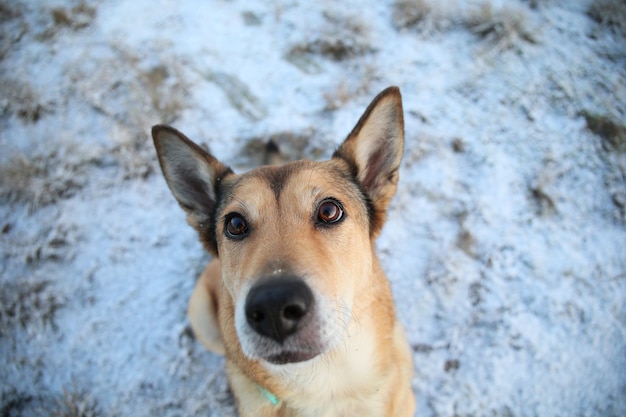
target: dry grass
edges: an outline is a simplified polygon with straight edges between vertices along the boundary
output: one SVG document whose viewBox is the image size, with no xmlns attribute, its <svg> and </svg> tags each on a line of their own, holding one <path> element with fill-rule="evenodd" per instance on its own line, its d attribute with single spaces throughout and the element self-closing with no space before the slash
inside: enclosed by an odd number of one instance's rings
<svg viewBox="0 0 626 417">
<path fill-rule="evenodd" d="M 584 117 L 588 129 L 600 138 L 599 154 L 606 167 L 604 174 L 604 181 L 609 192 L 615 208 L 614 218 L 620 222 L 626 225 L 626 126 L 615 118 L 589 111 L 583 111 L 580 115 Z"/>
<path fill-rule="evenodd" d="M 4 3 L 0 3 L 0 24 L 20 16 L 22 13 L 18 9 L 19 6 L 15 5 L 11 5 Z"/>
<path fill-rule="evenodd" d="M 534 206 L 536 214 L 540 216 L 544 216 L 551 215 L 556 213 L 556 205 L 554 200 L 546 190 L 543 185 L 540 179 L 538 182 L 534 184 L 529 187 L 530 196 Z"/>
<path fill-rule="evenodd" d="M 96 65 L 80 65 L 84 60 L 93 60 L 88 51 L 85 56 L 79 58 L 80 62 L 71 69 L 70 77 L 75 88 L 75 92 L 97 111 L 129 129 L 142 132 L 156 120 L 170 124 L 176 120 L 185 106 L 188 87 L 184 80 L 183 70 L 176 59 L 160 60 L 153 56 L 143 57 L 119 45 L 112 45 L 115 54 L 107 59 L 98 58 Z"/>
<path fill-rule="evenodd" d="M 26 123 L 35 123 L 41 119 L 46 114 L 52 113 L 53 103 L 45 100 L 28 84 L 18 79 L 10 78 L 2 78 L 0 81 L 0 87 L 3 93 L 3 97 L 0 103 L 0 114 L 9 116 L 14 115 Z"/>
<path fill-rule="evenodd" d="M 467 8 L 462 8 L 457 5 L 431 0 L 399 0 L 394 3 L 393 10 L 393 22 L 395 27 L 399 29 L 416 28 L 421 32 L 427 32 L 457 27 L 465 28 L 474 34 L 488 42 L 497 52 L 518 47 L 520 43 L 537 43 L 537 38 L 529 23 L 529 13 L 521 6 L 510 6 L 494 7 L 491 2 L 485 1 Z"/>
<path fill-rule="evenodd" d="M 148 131 L 149 127 L 157 123 L 173 124 L 179 117 L 187 104 L 188 87 L 182 66 L 177 59 L 160 60 L 156 56 L 149 54 L 144 57 L 119 45 L 113 45 L 114 54 L 108 58 L 97 58 L 96 65 L 83 64 L 93 60 L 88 51 L 70 71 L 75 94 L 100 114 L 111 120 L 112 130 L 110 135 L 116 144 L 113 153 L 122 170 L 123 179 L 145 178 L 155 171 L 155 158 Z"/>
<path fill-rule="evenodd" d="M 19 393 L 14 388 L 4 387 L 0 393 L 0 416 L 5 417 L 21 416 L 25 415 L 24 411 L 33 405 L 35 400 L 33 396 L 25 393 Z"/>
<path fill-rule="evenodd" d="M 31 394 L 23 392 L 19 392 L 14 388 L 3 389 L 0 393 L 0 416 L 5 417 L 21 416 L 44 417 L 99 417 L 104 415 L 100 410 L 98 402 L 89 395 L 82 391 L 76 389 L 75 384 L 72 384 L 72 390 L 63 389 L 63 394 L 57 396 L 53 396 L 39 393 Z M 112 417 L 116 414 L 106 414 Z"/>
<path fill-rule="evenodd" d="M 311 129 L 300 132 L 280 132 L 260 137 L 254 137 L 245 140 L 245 146 L 236 162 L 241 165 L 248 167 L 254 167 L 262 165 L 281 163 L 303 159 L 318 159 L 323 155 L 324 151 L 322 141 L 317 139 L 315 131 Z"/>
<path fill-rule="evenodd" d="M 433 7 L 428 0 L 399 0 L 394 3 L 393 10 L 393 23 L 398 28 L 408 28 L 413 27 L 425 21 L 431 14 L 433 10 Z"/>
<path fill-rule="evenodd" d="M 115 165 L 119 167 L 122 179 L 145 178 L 156 170 L 156 160 L 147 129 L 155 123 L 173 123 L 179 116 L 187 100 L 186 85 L 183 81 L 182 69 L 175 61 L 167 64 L 152 57 L 144 58 L 120 48 L 115 49 L 109 61 L 105 58 L 92 59 L 87 51 L 75 64 L 68 67 L 71 84 L 71 93 L 111 121 L 109 135 L 114 143 L 112 147 L 89 146 L 66 141 L 61 137 L 54 137 L 55 147 L 39 149 L 27 154 L 5 150 L 0 161 L 0 200 L 24 202 L 35 208 L 51 204 L 61 199 L 72 197 L 86 185 L 91 170 L 103 165 Z M 45 100 L 26 82 L 11 78 L 0 78 L 0 86 L 5 94 L 0 101 L 0 116 L 20 118 L 24 123 L 38 123 L 55 108 L 55 103 Z"/>
<path fill-rule="evenodd" d="M 607 152 L 617 152 L 626 153 L 626 126 L 610 117 L 583 110 L 582 115 L 585 119 L 588 129 L 595 134 L 601 137 L 602 141 L 603 147 Z"/>
<path fill-rule="evenodd" d="M 58 7 L 51 9 L 51 14 L 55 25 L 69 28 L 73 30 L 80 30 L 88 27 L 96 16 L 96 9 L 87 4 L 84 0 L 77 5 L 71 8 Z"/>
<path fill-rule="evenodd" d="M 55 326 L 54 320 L 56 313 L 64 304 L 64 299 L 52 285 L 49 280 L 20 279 L 15 281 L 0 283 L 0 338 L 9 336 L 15 328 L 27 328 L 33 324 Z"/>
<path fill-rule="evenodd" d="M 394 26 L 398 29 L 416 29 L 420 32 L 425 33 L 442 30 L 458 24 L 462 19 L 462 15 L 459 11 L 447 6 L 445 2 L 441 2 L 430 0 L 397 0 L 393 5 L 392 19 Z"/>
<path fill-rule="evenodd" d="M 223 91 L 231 105 L 243 116 L 252 121 L 257 121 L 263 118 L 268 113 L 260 101 L 252 92 L 245 83 L 244 83 L 235 76 L 222 72 L 213 72 L 209 71 L 202 74 L 205 79 L 214 84 Z"/>
<path fill-rule="evenodd" d="M 241 13 L 241 16 L 246 26 L 259 26 L 263 23 L 263 19 L 257 14 L 251 11 L 245 11 Z"/>
<path fill-rule="evenodd" d="M 24 5 L 20 4 L 8 4 L 16 2 L 2 2 L 0 5 L 0 59 L 4 58 L 6 54 L 13 50 L 15 44 L 19 43 L 28 31 L 28 25 L 24 17 Z"/>
<path fill-rule="evenodd" d="M 179 67 L 175 65 L 167 65 L 161 62 L 145 71 L 138 69 L 137 73 L 139 81 L 144 91 L 148 93 L 150 99 L 152 111 L 156 113 L 164 123 L 173 123 L 180 115 L 185 106 L 187 85 L 183 80 L 183 76 Z"/>
<path fill-rule="evenodd" d="M 614 32 L 626 37 L 626 1 L 622 0 L 593 0 L 588 8 L 587 13 L 594 21 Z"/>
<path fill-rule="evenodd" d="M 80 31 L 90 26 L 95 18 L 97 13 L 96 8 L 88 4 L 86 0 L 82 0 L 73 7 L 54 7 L 49 10 L 49 16 L 46 18 L 47 24 L 42 24 L 43 30 L 36 35 L 37 39 L 41 41 L 47 41 L 52 40 L 65 29 L 73 31 Z"/>
<path fill-rule="evenodd" d="M 365 65 L 357 69 L 357 75 L 352 77 L 343 79 L 339 81 L 330 89 L 324 91 L 323 96 L 326 103 L 324 111 L 333 111 L 343 106 L 348 102 L 358 97 L 371 93 L 371 85 L 378 77 L 377 69 L 371 65 Z"/>
<path fill-rule="evenodd" d="M 101 414 L 97 401 L 85 392 L 77 390 L 75 386 L 73 386 L 72 390 L 63 389 L 63 397 L 57 400 L 56 408 L 52 411 L 51 416 L 56 417 L 99 417 Z"/>
<path fill-rule="evenodd" d="M 558 214 L 557 199 L 555 188 L 555 183 L 559 175 L 555 162 L 548 157 L 543 163 L 543 167 L 538 173 L 534 181 L 531 182 L 528 187 L 529 199 L 533 206 L 537 215 L 541 217 L 545 217 Z"/>
<path fill-rule="evenodd" d="M 519 43 L 537 43 L 537 39 L 533 31 L 529 26 L 527 13 L 522 8 L 518 7 L 507 6 L 500 8 L 495 8 L 487 2 L 482 4 L 477 8 L 471 11 L 465 22 L 465 24 L 471 32 L 484 39 L 490 43 L 496 50 L 501 51 L 518 47 Z"/>
<path fill-rule="evenodd" d="M 335 16 L 325 12 L 326 25 L 319 30 L 319 34 L 291 47 L 286 55 L 286 59 L 306 73 L 314 73 L 319 71 L 319 67 L 315 62 L 315 57 L 321 57 L 336 62 L 341 62 L 373 52 L 374 50 L 369 41 L 369 27 L 359 18 L 352 16 Z"/>
<path fill-rule="evenodd" d="M 54 203 L 60 199 L 68 198 L 74 195 L 87 184 L 89 171 L 101 163 L 101 154 L 94 146 L 90 148 L 69 142 L 61 142 L 51 149 L 43 149 L 32 156 L 27 156 L 23 154 L 14 154 L 0 165 L 0 199 L 26 203 L 33 209 Z"/>
</svg>

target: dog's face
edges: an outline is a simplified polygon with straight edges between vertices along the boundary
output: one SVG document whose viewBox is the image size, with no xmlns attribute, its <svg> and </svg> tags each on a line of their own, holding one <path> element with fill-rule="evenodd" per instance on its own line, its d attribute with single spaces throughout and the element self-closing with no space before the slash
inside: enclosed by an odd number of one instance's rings
<svg viewBox="0 0 626 417">
<path fill-rule="evenodd" d="M 355 128 L 331 160 L 322 162 L 298 161 L 281 166 L 260 167 L 242 175 L 237 175 L 174 129 L 162 126 L 153 127 L 153 135 L 164 175 L 174 195 L 188 215 L 188 221 L 198 232 L 207 249 L 221 260 L 223 282 L 235 306 L 234 324 L 241 349 L 246 356 L 278 365 L 309 360 L 331 349 L 341 341 L 351 320 L 354 301 L 373 272 L 373 240 L 382 227 L 388 202 L 395 192 L 403 144 L 403 126 L 401 101 L 398 89 L 390 88 L 381 93 L 368 108 Z"/>
<path fill-rule="evenodd" d="M 250 357 L 263 359 L 273 363 L 282 363 L 309 359 L 330 348 L 340 339 L 350 319 L 355 292 L 369 274 L 372 263 L 367 201 L 357 184 L 351 181 L 347 164 L 337 160 L 324 162 L 295 162 L 279 167 L 263 167 L 246 174 L 225 179 L 223 198 L 217 209 L 216 237 L 225 285 L 236 304 L 235 324 L 243 352 Z"/>
</svg>

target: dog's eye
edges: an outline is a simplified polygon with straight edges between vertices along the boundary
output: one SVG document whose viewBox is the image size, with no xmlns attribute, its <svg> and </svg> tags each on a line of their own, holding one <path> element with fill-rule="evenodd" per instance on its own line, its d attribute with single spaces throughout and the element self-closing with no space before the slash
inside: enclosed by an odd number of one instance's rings
<svg viewBox="0 0 626 417">
<path fill-rule="evenodd" d="M 227 217 L 225 229 L 225 233 L 228 237 L 236 239 L 245 237 L 248 232 L 248 226 L 246 222 L 242 216 L 237 213 L 233 213 Z"/>
<path fill-rule="evenodd" d="M 318 220 L 322 223 L 335 223 L 341 220 L 344 213 L 342 208 L 340 204 L 333 200 L 325 200 L 319 205 L 317 216 Z"/>
</svg>

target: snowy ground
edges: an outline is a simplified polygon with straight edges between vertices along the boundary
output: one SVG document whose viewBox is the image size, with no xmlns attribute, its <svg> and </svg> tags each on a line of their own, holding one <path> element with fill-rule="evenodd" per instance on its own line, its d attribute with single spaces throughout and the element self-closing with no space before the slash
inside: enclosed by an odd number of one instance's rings
<svg viewBox="0 0 626 417">
<path fill-rule="evenodd" d="M 259 146 L 271 136 L 290 158 L 325 158 L 343 139 L 374 95 L 388 85 L 400 85 L 405 104 L 406 150 L 399 189 L 378 247 L 395 292 L 398 311 L 414 350 L 417 416 L 625 416 L 626 408 L 626 6 L 622 0 L 442 1 L 203 1 L 156 0 L 69 2 L 43 0 L 0 3 L 0 416 L 234 416 L 234 408 L 219 358 L 203 350 L 190 334 L 184 312 L 195 278 L 208 259 L 160 176 L 148 131 L 154 123 L 170 123 L 209 147 L 221 159 L 243 170 L 258 163 Z"/>
</svg>

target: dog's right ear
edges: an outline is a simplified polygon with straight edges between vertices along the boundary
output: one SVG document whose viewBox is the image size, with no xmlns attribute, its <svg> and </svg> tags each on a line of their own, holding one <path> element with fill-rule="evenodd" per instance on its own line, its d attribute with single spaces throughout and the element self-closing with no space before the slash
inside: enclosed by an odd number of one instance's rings
<svg viewBox="0 0 626 417">
<path fill-rule="evenodd" d="M 220 183 L 224 177 L 232 173 L 231 169 L 220 162 L 180 132 L 169 126 L 157 125 L 152 128 L 152 135 L 162 171 L 168 185 L 179 204 L 187 214 L 187 221 L 200 235 L 201 240 L 212 255 L 217 256 L 217 246 L 215 236 L 215 223 L 214 219 Z"/>
<path fill-rule="evenodd" d="M 374 237 L 379 233 L 385 220 L 387 207 L 396 190 L 399 177 L 399 170 L 403 152 L 404 142 L 404 125 L 401 93 L 397 87 L 389 87 L 383 91 L 374 99 L 344 142 L 332 157 L 342 159 L 348 163 L 352 169 L 354 176 L 365 192 L 371 203 L 370 218 L 371 233 Z"/>
</svg>

